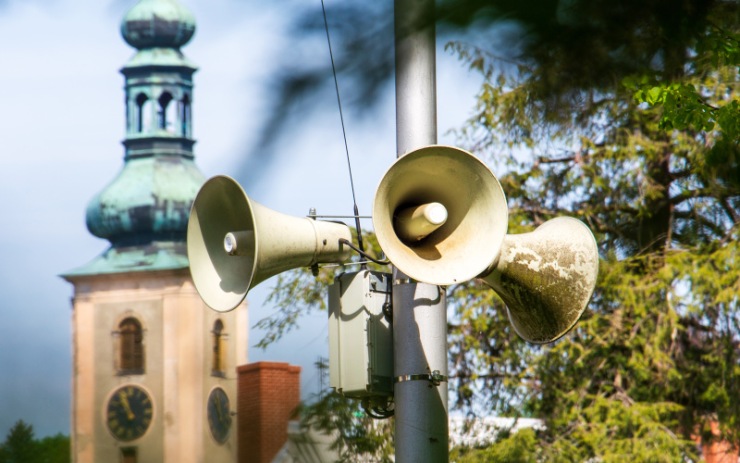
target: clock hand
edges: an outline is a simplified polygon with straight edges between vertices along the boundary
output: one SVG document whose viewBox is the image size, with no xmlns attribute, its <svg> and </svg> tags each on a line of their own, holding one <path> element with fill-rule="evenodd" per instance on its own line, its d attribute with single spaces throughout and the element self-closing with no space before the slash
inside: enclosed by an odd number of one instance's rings
<svg viewBox="0 0 740 463">
<path fill-rule="evenodd" d="M 217 406 L 216 406 L 219 419 L 220 422 L 223 422 L 222 402 L 222 399 L 220 395 L 216 395 Z"/>
<path fill-rule="evenodd" d="M 118 395 L 120 399 L 126 413 L 128 420 L 132 420 L 136 417 L 132 410 L 129 403 L 128 398 L 125 392 L 126 391 L 120 391 Z"/>
</svg>

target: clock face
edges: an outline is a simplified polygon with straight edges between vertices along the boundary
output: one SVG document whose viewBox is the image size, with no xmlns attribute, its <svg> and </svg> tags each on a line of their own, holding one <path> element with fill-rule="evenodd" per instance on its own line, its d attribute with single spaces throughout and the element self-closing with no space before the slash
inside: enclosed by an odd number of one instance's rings
<svg viewBox="0 0 740 463">
<path fill-rule="evenodd" d="M 109 400 L 107 408 L 106 419 L 108 427 L 113 436 L 122 441 L 132 441 L 144 435 L 151 423 L 153 415 L 153 403 L 145 390 L 137 386 L 127 385 L 116 390 Z"/>
<path fill-rule="evenodd" d="M 207 408 L 207 414 L 209 426 L 213 437 L 218 443 L 224 443 L 228 436 L 232 420 L 230 412 L 229 399 L 225 392 L 222 388 L 216 388 L 211 391 L 208 399 Z"/>
</svg>

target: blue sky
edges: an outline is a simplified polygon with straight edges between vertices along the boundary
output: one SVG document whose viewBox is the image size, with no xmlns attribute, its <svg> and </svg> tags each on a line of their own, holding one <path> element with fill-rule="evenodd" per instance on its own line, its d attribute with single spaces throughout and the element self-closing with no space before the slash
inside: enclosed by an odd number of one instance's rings
<svg viewBox="0 0 740 463">
<path fill-rule="evenodd" d="M 0 200 L 3 204 L 0 229 L 0 441 L 18 418 L 32 424 L 38 436 L 69 432 L 69 410 L 71 378 L 71 286 L 57 276 L 92 259 L 107 248 L 107 242 L 90 235 L 85 226 L 85 209 L 89 200 L 112 180 L 122 166 L 124 126 L 123 79 L 118 71 L 135 52 L 120 38 L 119 21 L 136 0 L 0 0 Z M 272 57 L 288 44 L 287 23 L 290 8 L 280 1 L 266 8 L 264 2 L 237 0 L 180 0 L 196 15 L 196 35 L 182 52 L 201 68 L 196 74 L 193 110 L 196 162 L 206 175 L 225 174 L 252 181 L 242 185 L 252 199 L 280 212 L 301 216 L 314 206 L 320 214 L 350 214 L 352 204 L 339 116 L 334 95 L 302 124 L 285 131 L 275 145 L 273 162 L 258 174 L 240 171 L 270 105 L 266 89 L 274 64 Z M 360 214 L 369 215 L 376 185 L 395 157 L 394 106 L 392 92 L 388 92 L 372 117 L 364 118 L 345 112 L 345 122 Z M 318 389 L 320 379 L 312 364 L 328 352 L 325 313 L 303 317 L 298 328 L 265 352 L 250 347 L 249 360 L 285 361 L 302 366 L 302 386 L 305 399 Z M 469 76 L 455 58 L 438 51 L 438 106 L 440 143 L 455 144 L 447 130 L 461 126 L 472 105 L 480 79 Z M 274 281 L 268 280 L 250 292 L 250 326 L 273 311 L 263 301 Z M 322 49 L 305 59 L 329 60 L 328 50 Z M 252 328 L 249 345 L 255 344 L 260 334 Z M 341 0 L 325 0 L 329 16 L 333 3 Z"/>
</svg>

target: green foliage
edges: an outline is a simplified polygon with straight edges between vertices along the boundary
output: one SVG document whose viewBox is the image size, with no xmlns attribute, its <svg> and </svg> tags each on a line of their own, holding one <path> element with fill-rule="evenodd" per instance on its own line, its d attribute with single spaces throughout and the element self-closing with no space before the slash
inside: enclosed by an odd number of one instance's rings
<svg viewBox="0 0 740 463">
<path fill-rule="evenodd" d="M 0 463 L 70 463 L 70 446 L 69 437 L 60 434 L 38 440 L 34 438 L 33 427 L 20 419 L 10 430 L 5 441 L 0 447 Z"/>
<path fill-rule="evenodd" d="M 370 461 L 380 463 L 389 463 L 393 461 L 394 448 L 393 443 L 389 438 L 393 428 L 393 419 L 383 420 L 376 420 L 369 416 L 362 407 L 359 400 L 349 399 L 333 391 L 322 391 L 318 398 L 308 405 L 303 407 L 301 423 L 304 430 L 313 429 L 327 435 L 336 437 L 330 448 L 336 452 L 340 462 L 355 462 L 362 456 L 362 461 Z M 322 360 L 317 366 L 323 375 L 327 371 L 328 365 Z"/>
<path fill-rule="evenodd" d="M 70 441 L 69 437 L 58 433 L 57 435 L 43 438 L 37 444 L 39 463 L 70 463 Z"/>
<path fill-rule="evenodd" d="M 471 463 L 484 461 L 490 463 L 537 463 L 542 458 L 536 433 L 533 429 L 527 428 L 506 436 L 489 446 L 480 449 L 458 448 L 453 449 L 450 455 L 450 460 L 459 463 Z"/>
<path fill-rule="evenodd" d="M 336 438 L 330 448 L 336 451 L 340 462 L 350 463 L 358 460 L 360 456 L 366 461 L 371 461 L 379 463 L 389 463 L 393 461 L 394 447 L 388 437 L 392 433 L 393 425 L 393 419 L 379 421 L 368 416 L 360 406 L 360 401 L 346 398 L 335 392 L 327 392 L 324 396 L 306 408 L 302 424 L 306 428 L 313 428 Z"/>
<path fill-rule="evenodd" d="M 723 439 L 739 445 L 737 426 L 740 408 L 732 398 L 740 396 L 740 342 L 738 241 L 740 230 L 740 172 L 737 167 L 738 69 L 698 54 L 686 70 L 657 86 L 655 74 L 645 73 L 616 85 L 572 93 L 555 107 L 537 97 L 540 69 L 508 63 L 482 50 L 458 45 L 453 46 L 473 69 L 480 70 L 486 79 L 473 116 L 460 134 L 468 146 L 493 162 L 509 199 L 512 232 L 524 231 L 556 215 L 571 215 L 588 223 L 596 234 L 602 257 L 599 282 L 589 309 L 574 330 L 562 340 L 548 347 L 532 347 L 516 341 L 506 325 L 502 303 L 469 285 L 452 289 L 458 323 L 451 325 L 451 343 L 458 404 L 473 406 L 483 398 L 484 409 L 497 414 L 522 414 L 543 418 L 547 427 L 538 436 L 538 461 L 679 461 L 698 457 L 693 437 L 710 422 L 719 421 Z"/>
<path fill-rule="evenodd" d="M 740 69 L 740 34 L 738 30 L 737 4 L 728 3 L 709 10 L 709 27 L 697 34 L 691 44 L 691 51 L 685 65 L 687 71 L 670 75 L 662 75 L 656 72 L 629 75 L 624 78 L 623 85 L 633 92 L 636 101 L 662 110 L 660 122 L 661 128 L 668 130 L 686 130 L 712 132 L 715 139 L 707 155 L 708 164 L 721 181 L 736 179 L 740 176 L 740 109 L 733 90 L 728 91 L 728 86 L 736 86 Z"/>
<path fill-rule="evenodd" d="M 27 424 L 19 419 L 10 430 L 3 445 L 2 459 L 1 461 L 9 463 L 25 463 L 33 461 L 35 457 L 35 447 L 34 434 L 32 426 Z"/>
</svg>

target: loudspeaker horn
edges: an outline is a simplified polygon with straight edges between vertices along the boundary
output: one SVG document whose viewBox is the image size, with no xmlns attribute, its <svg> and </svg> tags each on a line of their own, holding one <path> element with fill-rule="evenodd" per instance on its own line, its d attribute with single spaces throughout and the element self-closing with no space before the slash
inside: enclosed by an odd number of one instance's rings
<svg viewBox="0 0 740 463">
<path fill-rule="evenodd" d="M 443 286 L 466 281 L 476 277 L 489 268 L 500 251 L 508 226 L 508 209 L 504 193 L 500 184 L 489 168 L 474 156 L 460 149 L 446 146 L 428 146 L 409 153 L 398 159 L 385 174 L 376 192 L 373 209 L 373 222 L 378 242 L 390 261 L 401 271 L 415 280 Z"/>
<path fill-rule="evenodd" d="M 510 321 L 518 334 L 527 341 L 538 344 L 553 342 L 567 333 L 578 321 L 592 296 L 597 280 L 599 261 L 597 244 L 591 231 L 582 221 L 568 217 L 559 217 L 545 222 L 532 232 L 506 236 L 494 269 L 481 279 L 496 292 L 506 304 Z"/>
<path fill-rule="evenodd" d="M 571 218 L 557 218 L 543 224 L 533 232 L 517 235 L 507 235 L 508 209 L 501 185 L 488 167 L 471 154 L 458 148 L 445 146 L 427 146 L 409 153 L 397 160 L 384 175 L 376 193 L 373 210 L 373 220 L 378 242 L 390 261 L 402 272 L 411 278 L 426 283 L 445 286 L 480 277 L 499 294 L 506 304 L 511 322 L 519 335 L 526 340 L 535 343 L 552 342 L 567 333 L 580 318 L 594 290 L 598 271 L 598 250 L 592 233 L 582 222 Z"/>
<path fill-rule="evenodd" d="M 206 181 L 197 194 L 190 213 L 187 234 L 187 249 L 191 273 L 196 288 L 204 302 L 213 309 L 220 312 L 232 310 L 242 302 L 251 288 L 268 278 L 287 270 L 322 263 L 341 263 L 349 258 L 349 250 L 341 240 L 351 241 L 351 232 L 345 224 L 290 216 L 274 211 L 251 200 L 237 182 L 226 176 L 216 176 Z"/>
</svg>

